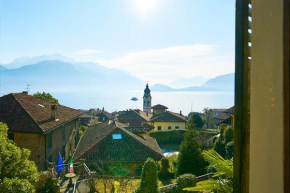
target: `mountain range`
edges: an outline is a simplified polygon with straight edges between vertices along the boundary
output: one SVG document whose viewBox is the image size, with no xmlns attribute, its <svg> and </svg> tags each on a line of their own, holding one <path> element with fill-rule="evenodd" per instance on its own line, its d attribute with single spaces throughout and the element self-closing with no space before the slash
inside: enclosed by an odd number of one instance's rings
<svg viewBox="0 0 290 193">
<path fill-rule="evenodd" d="M 13 92 L 21 92 L 29 85 L 33 87 L 33 90 L 41 92 L 89 92 L 93 90 L 103 91 L 110 90 L 140 90 L 144 89 L 145 82 L 141 79 L 124 70 L 105 67 L 93 62 L 77 62 L 72 59 L 57 54 L 49 55 L 17 58 L 12 62 L 8 64 L 0 65 L 0 71 L 1 85 L 0 89 L 1 94 L 5 94 Z M 153 91 L 165 92 L 182 91 L 234 91 L 234 73 L 232 73 L 211 79 L 203 77 L 183 78 L 176 79 L 168 85 L 156 84 L 150 89 Z"/>
<path fill-rule="evenodd" d="M 165 92 L 184 91 L 234 91 L 234 73 L 230 73 L 232 74 L 229 74 L 218 76 L 207 81 L 203 84 L 200 86 L 192 86 L 181 88 L 173 88 L 169 86 L 160 84 L 156 84 L 152 87 L 151 91 Z"/>
</svg>

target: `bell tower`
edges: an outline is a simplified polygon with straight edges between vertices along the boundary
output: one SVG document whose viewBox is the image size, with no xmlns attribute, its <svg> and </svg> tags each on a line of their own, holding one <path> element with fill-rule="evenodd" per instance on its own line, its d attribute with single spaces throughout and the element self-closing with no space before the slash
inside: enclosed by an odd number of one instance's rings
<svg viewBox="0 0 290 193">
<path fill-rule="evenodd" d="M 151 92 L 149 88 L 148 84 L 148 82 L 144 91 L 143 102 L 143 111 L 150 113 L 151 113 L 151 106 L 152 98 L 150 92 Z"/>
</svg>

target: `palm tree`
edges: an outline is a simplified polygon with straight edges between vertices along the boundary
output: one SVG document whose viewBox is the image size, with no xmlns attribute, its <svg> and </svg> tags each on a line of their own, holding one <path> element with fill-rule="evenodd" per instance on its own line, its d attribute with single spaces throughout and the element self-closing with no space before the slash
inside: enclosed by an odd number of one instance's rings
<svg viewBox="0 0 290 193">
<path fill-rule="evenodd" d="M 213 191 L 223 193 L 221 192 L 227 193 L 232 192 L 233 186 L 233 161 L 231 160 L 226 160 L 217 153 L 217 152 L 213 150 L 203 151 L 203 155 L 206 161 L 210 163 L 210 167 L 211 166 L 216 169 L 217 172 L 214 173 L 211 179 L 198 182 L 196 186 L 183 189 L 183 190 L 192 191 L 199 191 L 205 193 L 209 193 Z"/>
</svg>

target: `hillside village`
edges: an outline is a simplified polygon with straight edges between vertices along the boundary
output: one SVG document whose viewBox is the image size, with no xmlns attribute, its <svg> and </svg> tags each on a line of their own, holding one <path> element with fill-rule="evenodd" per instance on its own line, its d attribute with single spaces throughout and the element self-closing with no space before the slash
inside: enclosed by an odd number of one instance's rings
<svg viewBox="0 0 290 193">
<path fill-rule="evenodd" d="M 122 170 L 127 167 L 124 176 L 137 177 L 141 175 L 142 167 L 148 158 L 150 158 L 157 162 L 159 162 L 169 156 L 177 156 L 182 141 L 187 129 L 187 123 L 192 115 L 197 122 L 200 118 L 201 124 L 196 122 L 196 129 L 199 130 L 199 139 L 203 149 L 207 149 L 213 146 L 219 137 L 220 127 L 233 127 L 233 113 L 234 107 L 227 109 L 205 109 L 203 113 L 197 112 L 192 112 L 188 115 L 183 115 L 181 110 L 177 112 L 168 111 L 168 107 L 162 104 L 153 104 L 154 99 L 152 95 L 148 83 L 144 91 L 143 102 L 143 109 L 128 109 L 117 112 L 107 112 L 104 108 L 100 109 L 78 110 L 67 107 L 32 96 L 25 91 L 21 93 L 11 93 L 0 98 L 0 121 L 8 126 L 8 138 L 14 142 L 18 147 L 29 149 L 31 152 L 29 159 L 35 163 L 39 171 L 52 171 L 56 172 L 61 160 L 67 167 L 59 173 L 59 180 L 67 183 L 57 183 L 60 191 L 68 192 L 80 187 L 90 187 L 87 185 L 82 185 L 80 179 L 84 179 L 83 175 L 84 171 L 89 178 L 94 174 L 92 171 L 97 172 L 96 175 L 111 175 L 113 174 L 101 168 L 109 164 L 116 164 L 116 168 L 122 166 Z M 87 168 L 82 170 L 76 169 L 76 176 L 73 172 L 68 172 L 68 166 L 73 167 Z M 67 175 L 68 174 L 74 174 L 73 176 Z"/>
</svg>

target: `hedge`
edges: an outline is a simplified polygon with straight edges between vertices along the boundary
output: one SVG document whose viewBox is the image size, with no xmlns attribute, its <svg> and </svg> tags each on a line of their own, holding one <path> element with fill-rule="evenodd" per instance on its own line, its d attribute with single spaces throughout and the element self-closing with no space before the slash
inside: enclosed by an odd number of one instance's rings
<svg viewBox="0 0 290 193">
<path fill-rule="evenodd" d="M 167 144 L 174 143 L 178 144 L 182 142 L 185 134 L 187 130 L 185 129 L 181 129 L 179 130 L 161 131 L 154 131 L 150 133 L 150 136 L 156 139 L 159 145 L 160 144 Z"/>
</svg>

